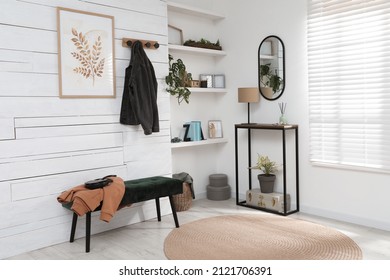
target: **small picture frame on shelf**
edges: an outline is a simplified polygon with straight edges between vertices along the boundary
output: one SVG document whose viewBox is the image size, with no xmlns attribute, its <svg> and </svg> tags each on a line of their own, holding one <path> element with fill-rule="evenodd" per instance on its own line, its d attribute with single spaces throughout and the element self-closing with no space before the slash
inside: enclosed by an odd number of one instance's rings
<svg viewBox="0 0 390 280">
<path fill-rule="evenodd" d="M 182 30 L 174 26 L 170 25 L 168 25 L 168 42 L 169 44 L 178 45 L 183 45 L 183 34 Z"/>
<path fill-rule="evenodd" d="M 183 125 L 180 129 L 178 138 L 182 141 L 186 140 L 185 139 L 185 135 L 187 130 L 187 126 L 185 125 Z"/>
<path fill-rule="evenodd" d="M 209 74 L 202 74 L 200 75 L 200 79 L 201 83 L 200 81 L 201 87 L 203 87 L 212 88 L 213 86 L 213 75 Z"/>
<path fill-rule="evenodd" d="M 198 80 L 192 80 L 190 81 L 191 87 L 195 88 L 193 87 L 199 88 L 200 86 L 200 81 Z"/>
<path fill-rule="evenodd" d="M 209 122 L 208 120 L 208 125 L 209 139 L 220 138 L 224 137 L 223 136 L 222 125 L 222 121 L 218 120 L 210 120 Z"/>
<path fill-rule="evenodd" d="M 213 75 L 213 82 L 214 88 L 225 88 L 225 75 L 221 74 L 215 74 L 217 75 Z"/>
</svg>

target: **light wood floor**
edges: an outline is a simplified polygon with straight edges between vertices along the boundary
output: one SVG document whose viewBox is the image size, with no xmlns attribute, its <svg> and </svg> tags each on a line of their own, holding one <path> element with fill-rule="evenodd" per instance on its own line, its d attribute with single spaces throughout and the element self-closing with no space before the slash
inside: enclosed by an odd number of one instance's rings
<svg viewBox="0 0 390 280">
<path fill-rule="evenodd" d="M 155 219 L 91 236 L 91 253 L 85 253 L 85 238 L 77 239 L 73 244 L 68 242 L 33 251 L 9 258 L 11 260 L 68 260 L 73 259 L 80 260 L 84 259 L 113 260 L 162 260 L 166 259 L 163 250 L 164 239 L 174 227 L 172 215 L 162 216 L 162 222 L 159 222 Z M 359 245 L 363 252 L 363 258 L 366 260 L 390 260 L 390 232 L 356 225 L 341 222 L 300 213 L 296 213 L 288 217 L 301 219 L 329 226 L 342 232 L 351 238 Z M 236 206 L 233 199 L 222 201 L 211 201 L 206 199 L 194 200 L 192 207 L 188 211 L 178 212 L 179 223 L 184 224 L 199 219 L 223 214 L 256 213 L 260 215 L 273 215 L 259 211 L 243 207 Z"/>
</svg>

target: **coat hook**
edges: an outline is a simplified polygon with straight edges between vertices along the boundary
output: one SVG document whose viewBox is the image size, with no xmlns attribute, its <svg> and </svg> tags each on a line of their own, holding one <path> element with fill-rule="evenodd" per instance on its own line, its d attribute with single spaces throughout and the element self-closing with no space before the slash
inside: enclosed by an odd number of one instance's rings
<svg viewBox="0 0 390 280">
<path fill-rule="evenodd" d="M 150 48 L 155 49 L 159 48 L 159 43 L 156 41 L 152 41 L 142 40 L 131 38 L 122 38 L 122 46 L 125 47 L 133 47 L 135 43 L 136 42 L 140 42 L 142 46 L 142 47 L 146 48 Z"/>
</svg>

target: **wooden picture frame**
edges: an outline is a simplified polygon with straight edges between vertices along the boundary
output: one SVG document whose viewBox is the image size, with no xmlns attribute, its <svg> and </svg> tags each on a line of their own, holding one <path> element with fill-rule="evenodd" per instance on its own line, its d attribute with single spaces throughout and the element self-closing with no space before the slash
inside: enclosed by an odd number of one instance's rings
<svg viewBox="0 0 390 280">
<path fill-rule="evenodd" d="M 208 125 L 209 139 L 220 138 L 224 137 L 223 136 L 222 123 L 222 121 L 218 120 L 210 120 L 209 122 L 208 120 Z"/>
<path fill-rule="evenodd" d="M 59 82 L 59 92 L 60 98 L 116 98 L 115 72 L 114 24 L 114 17 L 106 15 L 76 10 L 61 7 L 57 7 L 57 26 L 58 48 Z"/>
</svg>

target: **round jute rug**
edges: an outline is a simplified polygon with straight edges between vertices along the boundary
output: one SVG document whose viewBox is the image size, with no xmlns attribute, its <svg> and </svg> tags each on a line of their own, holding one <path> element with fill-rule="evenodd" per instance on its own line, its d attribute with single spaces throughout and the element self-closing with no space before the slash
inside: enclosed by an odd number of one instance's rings
<svg viewBox="0 0 390 280">
<path fill-rule="evenodd" d="M 185 224 L 169 233 L 164 243 L 164 251 L 167 258 L 174 260 L 247 260 L 253 259 L 264 260 L 325 260 L 362 259 L 362 251 L 354 241 L 344 234 L 331 228 L 309 222 L 281 216 L 271 215 L 249 215 L 229 215 L 206 218 Z"/>
</svg>

